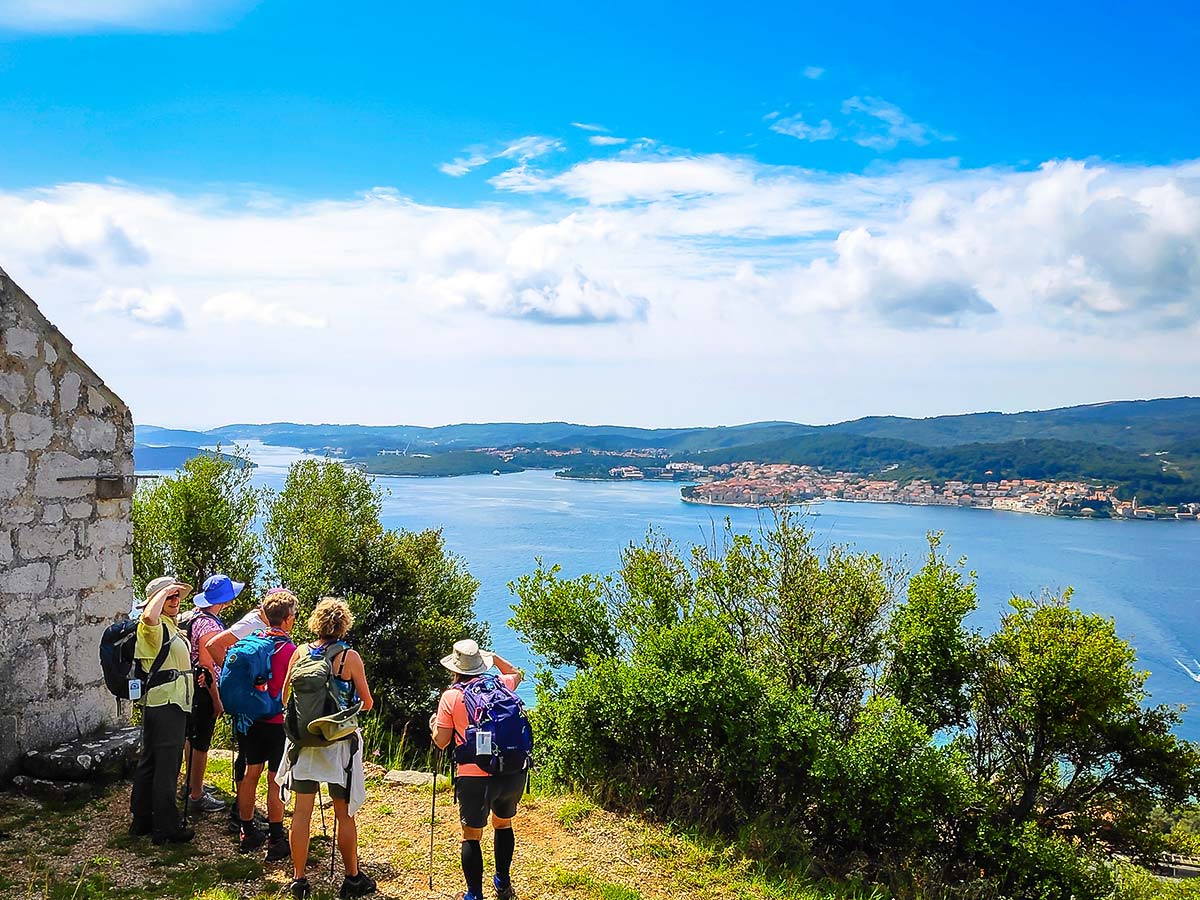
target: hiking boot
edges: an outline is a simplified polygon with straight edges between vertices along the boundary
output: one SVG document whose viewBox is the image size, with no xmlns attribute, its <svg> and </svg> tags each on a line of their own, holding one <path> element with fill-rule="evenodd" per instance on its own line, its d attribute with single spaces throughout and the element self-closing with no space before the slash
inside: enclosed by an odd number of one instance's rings
<svg viewBox="0 0 1200 900">
<path fill-rule="evenodd" d="M 188 826 L 181 825 L 173 831 L 163 834 L 155 834 L 152 839 L 154 845 L 159 845 L 170 843 L 183 843 L 190 842 L 195 837 L 195 830 Z"/>
<path fill-rule="evenodd" d="M 493 882 L 496 900 L 516 900 L 516 895 L 512 887 L 510 880 L 505 880 L 503 885 L 499 876 L 493 876 Z"/>
<path fill-rule="evenodd" d="M 338 897 L 345 898 L 353 898 L 366 896 L 376 892 L 377 886 L 375 881 L 360 871 L 357 876 L 344 878 Z"/>
<path fill-rule="evenodd" d="M 249 829 L 243 830 L 240 837 L 238 851 L 243 854 L 251 852 L 263 846 L 267 841 L 267 833 L 252 825 Z"/>
<path fill-rule="evenodd" d="M 225 810 L 225 803 L 210 794 L 203 793 L 199 800 L 188 799 L 188 811 L 191 813 L 202 813 L 219 812 Z"/>
<path fill-rule="evenodd" d="M 230 804 L 229 820 L 227 826 L 228 833 L 235 835 L 239 834 L 241 829 L 241 821 L 236 800 Z M 262 829 L 266 829 L 268 825 L 267 819 L 261 812 L 256 809 L 253 816 L 253 821 L 256 827 Z"/>
<path fill-rule="evenodd" d="M 150 835 L 153 830 L 153 824 L 152 819 L 135 819 L 131 823 L 128 830 L 128 834 L 133 837 L 141 837 Z"/>
<path fill-rule="evenodd" d="M 311 897 L 311 886 L 306 878 L 299 878 L 293 880 L 291 884 L 291 891 L 292 895 L 295 900 L 306 900 Z"/>
<path fill-rule="evenodd" d="M 288 838 L 286 834 L 278 838 L 270 838 L 268 841 L 266 855 L 266 861 L 270 862 L 290 858 L 290 847 Z"/>
</svg>

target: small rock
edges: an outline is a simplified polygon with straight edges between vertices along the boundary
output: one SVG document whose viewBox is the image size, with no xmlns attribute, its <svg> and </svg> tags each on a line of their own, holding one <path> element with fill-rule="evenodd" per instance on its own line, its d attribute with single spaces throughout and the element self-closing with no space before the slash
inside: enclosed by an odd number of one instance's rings
<svg viewBox="0 0 1200 900">
<path fill-rule="evenodd" d="M 414 770 L 391 770 L 386 773 L 383 778 L 384 783 L 389 784 L 420 786 L 429 786 L 432 781 L 432 773 Z M 437 775 L 437 782 L 439 789 L 449 785 L 449 779 L 443 775 Z"/>
</svg>

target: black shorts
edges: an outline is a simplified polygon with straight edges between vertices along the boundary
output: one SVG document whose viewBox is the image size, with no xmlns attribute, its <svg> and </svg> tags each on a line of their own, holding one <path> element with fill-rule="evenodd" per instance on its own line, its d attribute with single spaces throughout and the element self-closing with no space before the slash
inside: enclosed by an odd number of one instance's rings
<svg viewBox="0 0 1200 900">
<path fill-rule="evenodd" d="M 487 824 L 489 811 L 504 819 L 512 818 L 516 813 L 518 804 L 526 786 L 528 771 L 520 771 L 494 776 L 458 776 L 455 782 L 456 795 L 460 808 L 460 820 L 462 825 L 472 828 L 482 828 Z"/>
<path fill-rule="evenodd" d="M 188 716 L 187 734 L 192 750 L 199 752 L 208 752 L 211 747 L 216 721 L 211 695 L 205 687 L 197 690 L 194 697 L 192 709 Z"/>
<path fill-rule="evenodd" d="M 240 753 L 247 766 L 267 764 L 269 773 L 278 771 L 282 758 L 285 739 L 283 723 L 259 722 L 252 724 L 247 734 L 238 734 L 238 745 Z"/>
</svg>

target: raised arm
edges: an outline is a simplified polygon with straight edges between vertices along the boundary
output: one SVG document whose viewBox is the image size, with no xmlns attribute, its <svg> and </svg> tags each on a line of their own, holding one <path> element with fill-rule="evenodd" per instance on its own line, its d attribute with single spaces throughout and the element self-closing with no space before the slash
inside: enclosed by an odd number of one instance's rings
<svg viewBox="0 0 1200 900">
<path fill-rule="evenodd" d="M 504 675 L 516 676 L 516 681 L 513 686 L 514 687 L 520 684 L 524 676 L 523 670 L 516 667 L 499 655 L 493 652 L 492 653 L 494 664 L 500 673 Z"/>
<path fill-rule="evenodd" d="M 227 629 L 215 635 L 207 642 L 206 648 L 211 659 L 218 665 L 223 665 L 229 649 L 237 640 L 236 636 L 231 630 Z"/>
</svg>

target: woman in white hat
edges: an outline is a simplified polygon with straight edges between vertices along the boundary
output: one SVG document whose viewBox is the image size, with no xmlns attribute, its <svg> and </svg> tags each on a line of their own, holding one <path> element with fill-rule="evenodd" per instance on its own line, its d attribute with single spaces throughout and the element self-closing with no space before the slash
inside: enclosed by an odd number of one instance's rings
<svg viewBox="0 0 1200 900">
<path fill-rule="evenodd" d="M 137 629 L 135 657 L 145 680 L 142 692 L 143 738 L 141 752 L 134 776 L 130 803 L 132 816 L 131 835 L 152 835 L 154 844 L 191 841 L 195 832 L 181 823 L 175 803 L 175 787 L 182 762 L 188 716 L 192 705 L 194 687 L 189 643 L 176 624 L 181 602 L 192 590 L 191 586 L 170 576 L 163 576 L 148 582 Z"/>
<path fill-rule="evenodd" d="M 512 821 L 526 784 L 527 772 L 523 770 L 491 776 L 477 764 L 459 761 L 457 765 L 455 788 L 459 804 L 462 830 L 461 859 L 467 890 L 458 895 L 458 900 L 482 900 L 483 859 L 480 841 L 490 812 L 494 836 L 495 873 L 493 884 L 496 900 L 516 900 L 509 876 L 515 845 Z M 441 664 L 454 674 L 452 687 L 443 693 L 430 722 L 432 740 L 439 749 L 463 744 L 470 722 L 463 688 L 469 683 L 487 674 L 494 665 L 499 671 L 498 681 L 513 692 L 523 679 L 523 672 L 495 653 L 482 651 L 475 640 L 465 639 L 454 643 L 452 653 L 441 659 Z"/>
</svg>

